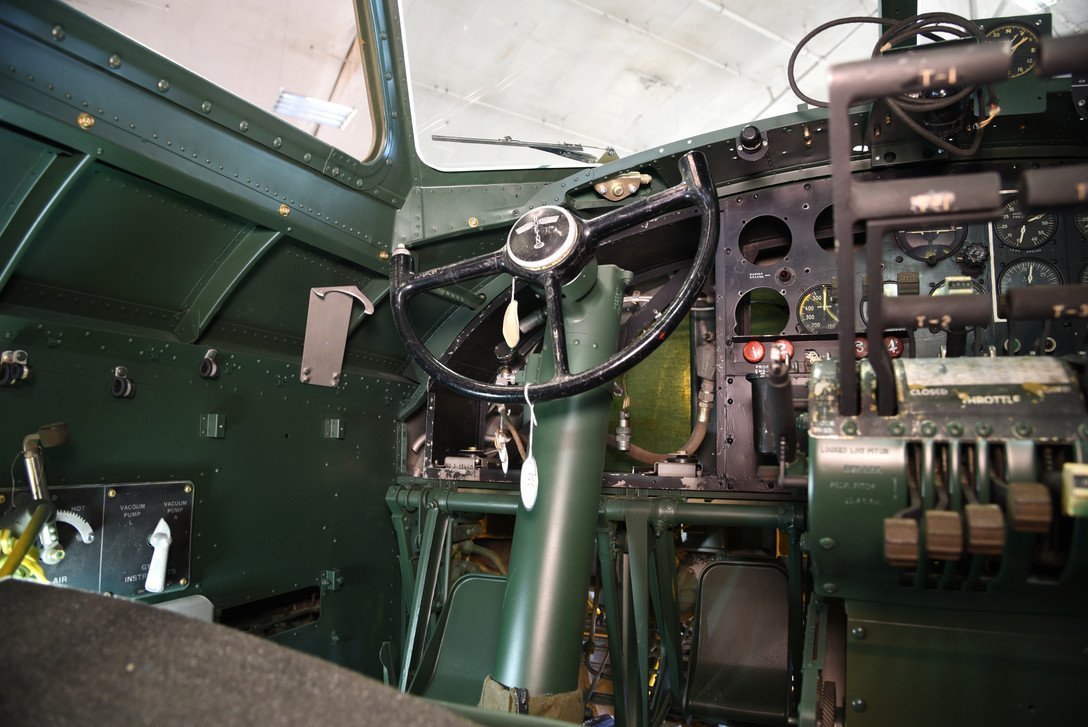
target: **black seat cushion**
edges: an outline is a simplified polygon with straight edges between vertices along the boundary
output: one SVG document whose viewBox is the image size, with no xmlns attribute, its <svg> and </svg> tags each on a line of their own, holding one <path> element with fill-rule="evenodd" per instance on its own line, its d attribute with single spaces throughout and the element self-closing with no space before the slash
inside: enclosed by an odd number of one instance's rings
<svg viewBox="0 0 1088 727">
<path fill-rule="evenodd" d="M 461 726 L 474 724 L 430 702 L 406 695 L 362 675 L 274 643 L 217 625 L 205 623 L 141 604 L 65 588 L 9 579 L 0 582 L 0 723 L 7 725 L 40 724 L 117 724 L 190 725 L 249 724 L 267 727 L 314 724 L 341 725 L 376 724 Z"/>
</svg>

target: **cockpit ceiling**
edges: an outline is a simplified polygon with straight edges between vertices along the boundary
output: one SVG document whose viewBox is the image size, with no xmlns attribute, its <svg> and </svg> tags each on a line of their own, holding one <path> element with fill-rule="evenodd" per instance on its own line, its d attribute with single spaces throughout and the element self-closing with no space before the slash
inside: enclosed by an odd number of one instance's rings
<svg viewBox="0 0 1088 727">
<path fill-rule="evenodd" d="M 543 0 L 529 4 L 504 0 L 402 0 L 417 141 L 425 161 L 440 168 L 576 165 L 574 161 L 532 150 L 432 142 L 431 134 L 579 143 L 615 148 L 621 156 L 708 131 L 794 111 L 799 105 L 786 80 L 786 64 L 795 43 L 816 26 L 835 17 L 877 15 L 878 3 L 868 0 L 826 0 L 784 4 L 755 0 Z M 372 134 L 354 29 L 353 0 L 68 0 L 73 6 L 118 29 L 270 112 L 281 91 L 300 93 L 359 109 L 343 131 L 302 121 L 295 123 L 358 157 L 367 156 Z M 975 18 L 1050 12 L 1054 36 L 1088 31 L 1088 3 L 1074 0 L 922 0 L 918 11 L 949 11 Z M 829 64 L 867 57 L 877 36 L 876 26 L 849 26 L 818 36 L 798 57 L 797 72 L 802 89 L 819 99 L 827 96 L 824 70 Z"/>
</svg>

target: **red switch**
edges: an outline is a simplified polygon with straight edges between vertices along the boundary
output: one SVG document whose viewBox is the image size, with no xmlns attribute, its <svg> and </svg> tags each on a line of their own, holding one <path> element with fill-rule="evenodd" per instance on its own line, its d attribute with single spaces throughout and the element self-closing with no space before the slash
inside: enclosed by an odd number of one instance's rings
<svg viewBox="0 0 1088 727">
<path fill-rule="evenodd" d="M 788 339 L 780 339 L 774 342 L 774 345 L 778 347 L 787 358 L 792 361 L 794 357 L 795 350 L 793 345 Z"/>
<path fill-rule="evenodd" d="M 765 347 L 761 342 L 753 340 L 746 343 L 743 349 L 743 356 L 746 361 L 753 364 L 762 361 L 765 355 Z"/>
<path fill-rule="evenodd" d="M 854 346 L 855 350 L 855 356 L 858 360 L 866 358 L 869 353 L 869 346 L 866 339 L 862 337 L 856 337 Z"/>
</svg>

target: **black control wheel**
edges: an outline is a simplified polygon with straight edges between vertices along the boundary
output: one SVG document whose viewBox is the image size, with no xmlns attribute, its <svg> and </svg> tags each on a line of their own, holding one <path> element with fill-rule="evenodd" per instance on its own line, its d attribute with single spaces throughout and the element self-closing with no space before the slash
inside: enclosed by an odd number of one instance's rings
<svg viewBox="0 0 1088 727">
<path fill-rule="evenodd" d="M 402 246 L 393 252 L 390 278 L 393 319 L 410 355 L 435 381 L 460 394 L 497 403 L 518 403 L 527 396 L 533 401 L 545 401 L 582 393 L 608 382 L 646 358 L 680 322 L 696 298 L 713 262 L 719 225 L 717 196 L 705 157 L 699 152 L 690 152 L 679 159 L 681 184 L 593 219 L 583 220 L 562 207 L 547 205 L 530 211 L 518 219 L 509 233 L 506 245 L 498 251 L 424 272 L 412 273 L 410 252 Z M 674 299 L 652 326 L 603 363 L 576 374 L 569 371 L 562 308 L 561 286 L 574 279 L 585 266 L 601 242 L 612 235 L 667 212 L 694 205 L 701 214 L 700 239 L 691 270 Z M 504 272 L 543 287 L 552 336 L 555 375 L 551 380 L 524 388 L 476 381 L 451 370 L 429 353 L 413 327 L 408 311 L 408 302 L 423 291 Z"/>
</svg>

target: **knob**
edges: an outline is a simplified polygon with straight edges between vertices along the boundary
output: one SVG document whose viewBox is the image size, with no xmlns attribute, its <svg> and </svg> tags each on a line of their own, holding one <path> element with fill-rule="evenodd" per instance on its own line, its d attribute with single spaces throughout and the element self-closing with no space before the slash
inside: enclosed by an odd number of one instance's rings
<svg viewBox="0 0 1088 727">
<path fill-rule="evenodd" d="M 767 153 L 767 144 L 764 136 L 760 130 L 754 125 L 748 125 L 743 127 L 736 139 L 736 150 L 739 156 L 749 161 L 754 161 L 759 159 Z"/>
<path fill-rule="evenodd" d="M 973 243 L 967 246 L 960 260 L 962 265 L 967 268 L 976 269 L 982 269 L 988 260 L 989 254 L 987 249 L 984 245 L 977 243 Z"/>
<path fill-rule="evenodd" d="M 763 141 L 762 136 L 758 128 L 753 125 L 748 125 L 743 128 L 738 137 L 738 140 L 741 147 L 750 152 L 758 150 L 762 145 Z"/>
<path fill-rule="evenodd" d="M 171 543 L 171 531 L 165 520 L 160 518 L 153 532 L 148 538 L 148 542 L 153 548 L 153 555 L 147 573 L 145 588 L 149 593 L 161 593 L 164 588 L 169 547 Z"/>
</svg>

